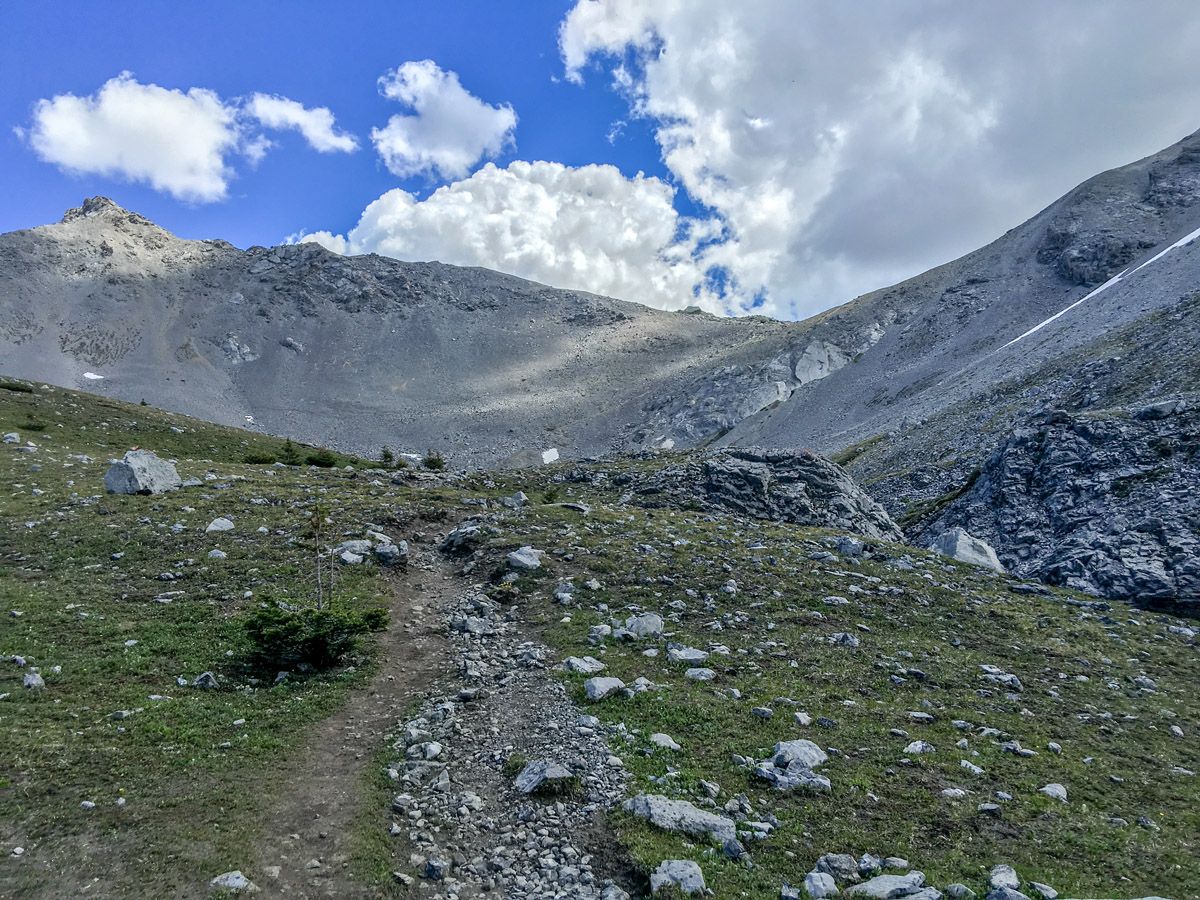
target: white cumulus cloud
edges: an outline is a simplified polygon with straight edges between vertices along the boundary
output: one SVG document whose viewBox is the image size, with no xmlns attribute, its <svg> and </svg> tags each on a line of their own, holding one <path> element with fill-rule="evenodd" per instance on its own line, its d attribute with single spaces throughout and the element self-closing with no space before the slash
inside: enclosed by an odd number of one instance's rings
<svg viewBox="0 0 1200 900">
<path fill-rule="evenodd" d="M 724 265 L 734 280 L 733 306 L 790 317 L 805 315 L 938 264 L 992 240 L 1091 174 L 1161 149 L 1199 126 L 1200 83 L 1193 74 L 1200 22 L 1188 0 L 1139 5 L 1136 17 L 1119 0 L 1065 0 L 1052 4 L 893 3 L 876 0 L 837 5 L 817 0 L 657 0 L 577 0 L 560 26 L 559 47 L 568 78 L 581 83 L 595 70 L 627 98 L 632 114 L 651 124 L 665 164 L 682 188 L 726 227 L 727 239 L 705 249 L 702 267 Z"/>
<path fill-rule="evenodd" d="M 352 152 L 358 148 L 358 142 L 353 136 L 336 129 L 334 115 L 328 108 L 322 107 L 307 108 L 297 101 L 281 96 L 254 93 L 244 106 L 247 113 L 265 127 L 273 129 L 293 129 L 299 132 L 313 149 L 321 153 L 340 152 Z"/>
<path fill-rule="evenodd" d="M 384 127 L 371 130 L 371 139 L 389 171 L 401 177 L 428 174 L 449 178 L 463 178 L 482 159 L 495 157 L 512 142 L 518 116 L 509 104 L 491 105 L 466 91 L 455 72 L 443 70 L 431 60 L 406 62 L 381 77 L 379 85 L 382 95 L 410 107 L 412 113 L 392 116 Z"/>
<path fill-rule="evenodd" d="M 705 275 L 693 257 L 697 242 L 713 237 L 708 224 L 683 219 L 674 207 L 674 188 L 659 179 L 640 175 L 628 179 L 611 165 L 566 166 L 559 163 L 515 161 L 503 169 L 490 162 L 469 177 L 439 188 L 423 200 L 399 188 L 389 191 L 367 206 L 358 224 L 345 235 L 317 232 L 301 236 L 342 254 L 378 253 L 405 260 L 437 260 L 453 264 L 483 266 L 556 286 L 630 299 L 665 308 L 678 308 L 693 302 L 718 311 L 719 301 L 707 288 Z"/>
<path fill-rule="evenodd" d="M 210 89 L 194 87 L 186 91 L 138 82 L 130 72 L 124 72 L 104 83 L 94 94 L 83 96 L 66 93 L 38 101 L 33 108 L 31 125 L 17 132 L 41 159 L 74 174 L 93 174 L 147 184 L 157 190 L 188 202 L 212 202 L 224 199 L 235 173 L 234 160 L 239 157 L 255 165 L 273 145 L 258 128 L 297 128 L 313 148 L 322 152 L 355 150 L 355 138 L 335 130 L 333 114 L 326 108 L 307 109 L 295 100 L 255 93 L 248 101 L 223 99 Z"/>
<path fill-rule="evenodd" d="M 92 173 L 146 183 L 158 190 L 184 200 L 203 202 L 224 199 L 232 172 L 226 160 L 240 144 L 236 112 L 212 91 L 196 87 L 185 92 L 137 82 L 130 73 L 123 73 L 105 83 L 94 95 L 80 97 L 69 93 L 38 101 L 34 108 L 32 123 L 25 136 L 38 157 L 73 173 Z"/>
</svg>

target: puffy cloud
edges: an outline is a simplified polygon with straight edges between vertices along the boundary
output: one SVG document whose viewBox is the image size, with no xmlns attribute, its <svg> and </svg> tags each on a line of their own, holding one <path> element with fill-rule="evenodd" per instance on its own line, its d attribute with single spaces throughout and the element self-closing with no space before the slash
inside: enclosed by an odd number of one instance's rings
<svg viewBox="0 0 1200 900">
<path fill-rule="evenodd" d="M 124 72 L 104 83 L 96 93 L 82 97 L 67 93 L 38 101 L 34 106 L 30 128 L 17 131 L 40 158 L 71 173 L 100 175 L 143 183 L 179 199 L 194 202 L 214 202 L 225 198 L 235 173 L 231 159 L 240 156 L 255 165 L 273 145 L 253 124 L 269 128 L 296 128 L 318 152 L 354 150 L 355 138 L 335 131 L 332 112 L 324 108 L 308 109 L 286 98 L 255 93 L 248 102 L 224 100 L 211 90 L 194 87 L 186 91 L 138 82 L 130 72 Z"/>
<path fill-rule="evenodd" d="M 336 130 L 334 114 L 326 107 L 306 108 L 299 102 L 280 96 L 254 93 L 246 103 L 246 112 L 266 128 L 298 130 L 313 150 L 323 153 L 338 152 L 354 152 L 359 144 L 353 136 Z"/>
<path fill-rule="evenodd" d="M 604 165 L 569 167 L 558 163 L 516 161 L 504 168 L 489 163 L 466 179 L 441 187 L 423 200 L 399 188 L 387 192 L 367 207 L 358 223 L 346 236 L 320 232 L 300 236 L 342 254 L 378 253 L 406 260 L 438 260 L 452 264 L 484 266 L 549 284 L 675 308 L 694 302 L 718 312 L 721 303 L 706 286 L 705 274 L 693 257 L 697 243 L 713 238 L 710 225 L 681 218 L 674 206 L 674 188 L 654 177 L 625 178 L 615 167 Z"/>
<path fill-rule="evenodd" d="M 142 182 L 180 199 L 203 202 L 224 199 L 232 173 L 225 158 L 237 150 L 240 140 L 236 111 L 211 91 L 195 87 L 185 92 L 137 82 L 128 71 L 106 82 L 95 95 L 80 97 L 69 93 L 38 101 L 34 108 L 32 123 L 25 136 L 38 157 L 74 173 L 92 173 Z"/>
<path fill-rule="evenodd" d="M 900 4 L 872 0 L 851 4 L 779 0 L 734 5 L 721 0 L 577 0 L 560 27 L 560 49 L 568 77 L 578 82 L 598 67 L 627 98 L 633 114 L 651 122 L 666 166 L 690 196 L 727 227 L 725 240 L 704 249 L 700 267 L 725 266 L 734 280 L 731 305 L 790 317 L 809 314 L 869 289 L 903 278 L 992 240 L 1089 175 L 1160 149 L 1198 126 L 1200 84 L 1191 74 L 1200 25 L 1186 0 L 1143 4 L 1135 17 L 1117 0 L 1068 0 L 1055 4 Z"/>
<path fill-rule="evenodd" d="M 433 60 L 408 61 L 381 77 L 379 84 L 382 95 L 412 108 L 412 114 L 392 116 L 384 127 L 371 130 L 371 139 L 388 169 L 397 176 L 406 177 L 422 174 L 436 174 L 448 179 L 465 177 L 481 159 L 495 157 L 512 142 L 518 117 L 510 105 L 489 105 L 463 88 L 456 73 L 444 71 Z"/>
</svg>

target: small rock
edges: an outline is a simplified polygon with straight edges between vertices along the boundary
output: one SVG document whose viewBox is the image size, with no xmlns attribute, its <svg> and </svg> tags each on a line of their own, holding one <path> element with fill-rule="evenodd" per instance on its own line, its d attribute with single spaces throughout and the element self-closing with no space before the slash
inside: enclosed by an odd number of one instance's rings
<svg viewBox="0 0 1200 900">
<path fill-rule="evenodd" d="M 234 870 L 217 876 L 210 881 L 210 888 L 215 891 L 221 890 L 236 893 L 254 893 L 259 889 L 239 870 Z"/>
<path fill-rule="evenodd" d="M 652 874 L 650 881 L 652 894 L 657 894 L 666 889 L 676 887 L 686 896 L 705 893 L 706 887 L 702 871 L 697 863 L 689 860 L 667 860 L 662 862 Z"/>
</svg>

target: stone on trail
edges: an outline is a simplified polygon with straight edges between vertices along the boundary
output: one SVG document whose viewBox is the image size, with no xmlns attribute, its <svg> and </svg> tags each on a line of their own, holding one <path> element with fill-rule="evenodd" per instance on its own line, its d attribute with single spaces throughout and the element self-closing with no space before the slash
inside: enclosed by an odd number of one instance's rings
<svg viewBox="0 0 1200 900">
<path fill-rule="evenodd" d="M 655 895 L 666 889 L 677 888 L 683 895 L 688 896 L 705 893 L 706 887 L 702 871 L 696 862 L 688 860 L 666 860 L 661 863 L 651 876 L 651 893 Z"/>
<path fill-rule="evenodd" d="M 994 550 L 989 544 L 971 535 L 962 527 L 954 527 L 944 532 L 934 540 L 931 549 L 944 555 L 969 564 L 989 568 L 1001 573 L 1006 572 Z"/>
<path fill-rule="evenodd" d="M 153 451 L 141 450 L 131 450 L 126 452 L 121 460 L 113 460 L 104 477 L 104 486 L 109 493 L 130 494 L 157 494 L 179 489 L 183 483 L 173 463 L 159 458 Z"/>
<path fill-rule="evenodd" d="M 376 545 L 373 550 L 375 557 L 382 565 L 389 566 L 406 563 L 409 555 L 409 548 L 406 541 L 401 541 L 397 543 L 381 543 Z"/>
<path fill-rule="evenodd" d="M 552 789 L 568 782 L 574 778 L 574 774 L 566 767 L 556 762 L 542 759 L 529 762 L 515 779 L 514 786 L 520 792 L 526 794 L 532 794 L 544 789 Z"/>
<path fill-rule="evenodd" d="M 673 800 L 664 796 L 642 794 L 625 801 L 623 808 L 626 812 L 646 820 L 651 824 L 665 831 L 682 833 L 697 837 L 711 836 L 720 843 L 736 839 L 736 824 L 732 819 L 702 810 L 685 800 Z"/>
</svg>

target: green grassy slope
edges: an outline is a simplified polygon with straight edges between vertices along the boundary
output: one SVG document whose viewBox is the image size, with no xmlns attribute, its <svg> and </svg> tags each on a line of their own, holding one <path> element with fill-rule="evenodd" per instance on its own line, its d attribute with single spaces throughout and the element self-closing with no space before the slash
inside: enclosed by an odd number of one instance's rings
<svg viewBox="0 0 1200 900">
<path fill-rule="evenodd" d="M 301 599 L 313 591 L 302 526 L 314 503 L 328 507 L 337 531 L 357 536 L 368 521 L 431 538 L 469 513 L 484 511 L 496 527 L 490 554 L 528 543 L 548 551 L 543 571 L 520 581 L 522 617 L 560 656 L 594 654 L 626 682 L 643 675 L 661 687 L 631 700 L 582 701 L 581 677 L 565 676 L 583 708 L 631 735 L 610 742 L 632 774 L 632 789 L 703 801 L 701 779 L 721 785 L 717 805 L 745 793 L 756 821 L 775 816 L 780 825 L 766 841 L 749 843 L 753 868 L 614 812 L 610 820 L 638 864 L 650 870 L 663 858 L 695 858 L 718 897 L 777 898 L 783 881 L 798 884 L 822 852 L 901 854 L 940 886 L 957 879 L 980 891 L 987 867 L 1002 861 L 1068 895 L 1200 897 L 1200 777 L 1183 773 L 1200 770 L 1200 657 L 1184 622 L 1115 605 L 1105 612 L 1064 591 L 1043 597 L 1014 592 L 1009 581 L 912 550 L 885 546 L 867 559 L 825 558 L 831 534 L 686 511 L 647 511 L 620 503 L 618 490 L 563 481 L 564 468 L 402 485 L 363 471 L 244 464 L 247 454 L 278 455 L 282 441 L 59 389 L 0 390 L 0 433 L 15 430 L 39 446 L 35 453 L 0 444 L 0 841 L 0 895 L 45 892 L 68 872 L 73 885 L 99 878 L 97 896 L 162 896 L 195 891 L 216 873 L 240 866 L 257 880 L 253 842 L 309 729 L 363 682 L 367 657 L 320 678 L 256 681 L 239 665 L 246 649 L 238 618 L 260 598 Z M 763 759 L 775 741 L 802 737 L 838 751 L 821 769 L 834 785 L 829 795 L 779 794 L 732 762 L 733 753 Z M 181 475 L 202 478 L 202 486 L 152 498 L 104 495 L 101 480 L 108 460 L 135 443 L 177 459 Z M 588 643 L 588 627 L 644 609 L 666 616 L 668 637 L 634 643 Z M 356 567 L 339 584 L 342 603 L 384 604 L 390 586 L 376 567 Z M 716 681 L 696 684 L 665 658 L 668 641 L 707 650 Z M 495 498 L 521 488 L 534 499 L 523 511 L 461 504 L 465 498 Z M 378 839 L 358 862 L 386 880 L 392 848 Z M 983 663 L 1019 675 L 1023 689 L 1014 695 L 980 678 Z M 48 684 L 40 696 L 24 690 L 13 654 L 40 668 Z M 552 600 L 560 578 L 602 581 L 598 591 L 577 587 L 570 606 Z M 381 808 L 362 810 L 364 832 L 381 829 L 388 797 L 372 788 Z M 223 684 L 217 692 L 176 685 L 209 669 Z M 234 519 L 235 531 L 206 536 L 203 527 L 218 514 Z M 1067 786 L 1066 805 L 1037 793 L 1049 781 Z M 682 750 L 651 749 L 649 733 L 671 734 Z M 903 749 L 913 739 L 931 742 L 937 752 L 906 758 Z M 1025 758 L 1000 750 L 1001 739 L 1015 739 L 1038 755 Z M 828 643 L 836 631 L 858 636 L 856 649 Z M 586 500 L 588 515 L 544 501 Z M 796 711 L 834 723 L 798 725 Z M 970 792 L 955 802 L 940 795 L 952 786 Z M 959 766 L 965 758 L 985 770 L 974 777 Z"/>
<path fill-rule="evenodd" d="M 1002 861 L 1070 896 L 1200 896 L 1200 753 L 1198 749 L 1200 658 L 1184 622 L 1115 605 L 1106 612 L 1062 591 L 1042 598 L 1012 591 L 1010 580 L 911 550 L 912 568 L 897 568 L 890 559 L 813 559 L 835 541 L 821 532 L 696 514 L 607 508 L 603 494 L 572 490 L 596 504 L 588 518 L 559 508 L 537 507 L 506 527 L 505 545 L 527 543 L 548 550 L 552 566 L 532 589 L 544 599 L 562 577 L 603 582 L 600 592 L 576 588 L 577 608 L 534 603 L 547 639 L 563 655 L 597 655 L 626 684 L 643 675 L 662 687 L 632 699 L 585 703 L 581 676 L 568 676 L 580 704 L 609 724 L 628 727 L 633 739 L 614 748 L 635 776 L 632 789 L 704 802 L 701 779 L 721 785 L 718 807 L 740 793 L 751 799 L 753 821 L 775 816 L 781 824 L 767 841 L 750 844 L 752 869 L 630 818 L 617 817 L 621 832 L 639 862 L 650 869 L 663 858 L 695 858 L 719 896 L 775 898 L 783 881 L 799 884 L 817 857 L 825 852 L 903 856 L 939 887 L 958 880 L 984 894 L 987 868 Z M 731 761 L 732 754 L 767 759 L 775 742 L 803 737 L 838 752 L 819 770 L 833 781 L 830 794 L 780 794 Z M 635 642 L 588 642 L 589 627 L 645 609 L 667 617 L 667 638 Z M 713 683 L 690 682 L 665 653 L 671 643 L 714 652 L 703 664 L 718 672 Z M 1019 694 L 983 680 L 980 665 L 996 665 L 1023 682 Z M 653 747 L 647 738 L 658 731 L 670 735 L 683 748 L 677 753 Z M 1068 788 L 1066 804 L 1038 793 L 1052 781 Z M 905 756 L 904 747 L 919 739 L 934 745 L 936 753 Z M 1016 740 L 1037 755 L 1024 757 L 1001 750 L 1003 740 Z M 837 631 L 857 635 L 857 649 L 828 643 Z M 967 797 L 953 801 L 940 795 L 945 788 L 963 788 Z M 982 767 L 984 775 L 969 775 L 960 760 Z M 801 727 L 794 713 L 806 711 L 815 723 Z M 884 548 L 881 557 L 903 555 L 907 548 Z M 772 709 L 769 720 L 754 715 L 756 705 Z M 932 715 L 929 725 L 913 720 L 913 712 Z M 980 812 L 981 803 L 996 803 L 999 811 Z M 734 578 L 736 595 L 721 589 Z"/>
<path fill-rule="evenodd" d="M 253 860 L 253 839 L 290 755 L 301 746 L 306 726 L 326 716 L 364 674 L 353 665 L 321 678 L 296 678 L 269 689 L 241 668 L 247 645 L 238 618 L 257 599 L 307 599 L 314 585 L 300 537 L 306 510 L 317 501 L 328 507 L 337 526 L 353 531 L 391 515 L 378 490 L 342 471 L 242 465 L 246 454 L 277 454 L 284 442 L 149 409 L 55 389 L 13 390 L 0 387 L 0 432 L 16 431 L 39 447 L 34 453 L 0 445 L 0 671 L 0 829 L 6 858 L 0 862 L 0 894 L 15 896 L 97 878 L 103 895 L 163 896 Z M 204 479 L 203 486 L 154 497 L 105 495 L 101 482 L 109 460 L 136 444 L 177 460 L 181 475 Z M 375 567 L 344 570 L 336 594 L 346 604 L 383 604 L 387 588 Z M 47 686 L 39 695 L 22 688 L 23 672 L 9 657 L 20 656 L 41 671 Z M 208 671 L 216 673 L 222 688 L 212 692 L 176 683 Z M 232 532 L 206 535 L 205 526 L 219 514 L 236 522 Z M 18 864 L 9 854 L 17 845 L 26 849 Z M 218 548 L 227 558 L 208 558 Z"/>
</svg>

